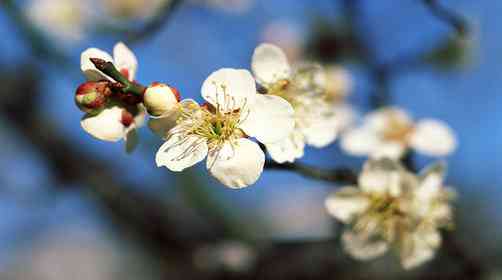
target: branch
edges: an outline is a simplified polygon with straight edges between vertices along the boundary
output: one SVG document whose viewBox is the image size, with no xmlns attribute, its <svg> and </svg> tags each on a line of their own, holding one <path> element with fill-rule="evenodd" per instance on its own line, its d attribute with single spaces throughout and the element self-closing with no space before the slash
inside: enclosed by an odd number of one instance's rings
<svg viewBox="0 0 502 280">
<path fill-rule="evenodd" d="M 448 24 L 456 31 L 458 35 L 462 36 L 468 33 L 468 24 L 466 20 L 461 16 L 448 9 L 441 5 L 440 5 L 438 0 L 422 0 L 422 1 L 432 14 L 440 20 Z"/>
<path fill-rule="evenodd" d="M 357 182 L 357 176 L 352 170 L 347 168 L 329 169 L 325 169 L 314 167 L 299 163 L 287 163 L 281 164 L 274 162 L 268 159 L 265 164 L 265 169 L 274 170 L 283 170 L 295 172 L 303 176 L 310 178 L 332 182 L 354 184 Z"/>
</svg>

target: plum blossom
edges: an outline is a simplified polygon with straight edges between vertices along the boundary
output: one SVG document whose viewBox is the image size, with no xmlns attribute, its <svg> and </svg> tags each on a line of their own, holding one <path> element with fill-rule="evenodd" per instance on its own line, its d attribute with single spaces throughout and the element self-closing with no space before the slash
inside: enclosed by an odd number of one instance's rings
<svg viewBox="0 0 502 280">
<path fill-rule="evenodd" d="M 316 80 L 321 83 L 320 87 L 324 89 L 323 96 L 326 101 L 331 104 L 333 112 L 336 117 L 336 121 L 338 128 L 338 132 L 342 132 L 350 127 L 353 123 L 357 115 L 355 109 L 345 101 L 352 91 L 353 85 L 352 75 L 343 67 L 339 65 L 327 65 L 322 72 L 322 76 Z"/>
<path fill-rule="evenodd" d="M 411 118 L 404 110 L 394 107 L 386 107 L 369 114 L 365 118 L 361 126 L 350 130 L 342 136 L 341 142 L 341 146 L 343 150 L 350 154 L 359 156 L 366 155 L 375 158 L 386 157 L 396 159 L 402 157 L 408 149 L 413 149 L 418 152 L 430 156 L 446 156 L 455 150 L 457 144 L 456 138 L 451 128 L 445 123 L 441 121 L 433 119 L 424 119 L 414 122 Z"/>
<path fill-rule="evenodd" d="M 263 170 L 265 157 L 263 152 L 257 144 L 247 137 L 253 137 L 260 142 L 265 144 L 280 141 L 291 133 L 294 125 L 293 109 L 287 101 L 277 96 L 257 94 L 255 82 L 251 74 L 247 70 L 224 68 L 212 73 L 204 82 L 201 89 L 202 96 L 207 103 L 200 105 L 192 100 L 184 100 L 180 102 L 178 112 L 164 119 L 159 120 L 161 130 L 167 132 L 163 137 L 167 140 L 160 148 L 156 156 L 156 162 L 158 166 L 164 166 L 173 171 L 181 171 L 193 165 L 207 157 L 207 168 L 210 174 L 223 184 L 231 188 L 240 188 L 248 186 L 256 182 Z M 150 124 L 151 128 L 158 131 L 159 127 Z"/>
<path fill-rule="evenodd" d="M 85 35 L 87 27 L 94 20 L 89 12 L 91 10 L 89 1 L 85 0 L 32 0 L 27 3 L 26 12 L 28 19 L 32 21 L 36 26 L 53 37 L 69 42 L 73 42 L 81 40 Z"/>
<path fill-rule="evenodd" d="M 136 129 L 143 124 L 145 117 L 145 110 L 143 104 L 132 105 L 126 104 L 120 100 L 113 100 L 108 102 L 104 109 L 97 113 L 88 113 L 81 119 L 81 127 L 88 133 L 99 140 L 116 142 L 122 139 L 126 139 L 126 147 L 128 151 L 134 147 L 137 141 Z M 81 55 L 81 69 L 88 81 L 98 81 L 107 80 L 112 81 L 114 80 L 98 70 L 90 60 L 90 58 L 98 58 L 112 62 L 115 66 L 128 80 L 133 81 L 138 67 L 137 59 L 130 49 L 124 44 L 120 42 L 115 45 L 113 52 L 113 57 L 107 53 L 97 48 L 90 48 L 84 51 Z"/>
<path fill-rule="evenodd" d="M 321 83 L 317 80 L 322 69 L 320 66 L 308 64 L 300 65 L 293 70 L 288 61 L 283 51 L 275 45 L 264 43 L 255 49 L 252 60 L 252 69 L 257 81 L 267 92 L 266 96 L 279 96 L 287 100 L 293 107 L 295 111 L 295 128 L 286 139 L 272 143 L 266 143 L 266 147 L 272 158 L 279 163 L 290 162 L 303 156 L 305 144 L 320 148 L 325 146 L 334 141 L 337 135 L 337 126 L 336 117 L 330 103 L 326 102 L 322 95 L 323 89 L 319 87 Z"/>
<path fill-rule="evenodd" d="M 343 187 L 328 197 L 325 203 L 328 212 L 341 222 L 349 226 L 342 235 L 342 240 L 345 251 L 353 257 L 360 260 L 369 260 L 383 255 L 392 247 L 398 250 L 402 266 L 406 269 L 411 269 L 433 258 L 436 250 L 440 247 L 441 239 L 439 229 L 451 226 L 452 222 L 452 209 L 449 203 L 454 197 L 454 192 L 443 186 L 444 169 L 441 164 L 434 165 L 418 176 L 406 170 L 399 164 L 388 159 L 370 160 L 366 163 L 358 180 L 358 186 Z"/>
<path fill-rule="evenodd" d="M 102 0 L 102 3 L 107 13 L 114 17 L 118 19 L 146 19 L 151 17 L 155 15 L 163 5 L 169 5 L 172 0 Z"/>
</svg>

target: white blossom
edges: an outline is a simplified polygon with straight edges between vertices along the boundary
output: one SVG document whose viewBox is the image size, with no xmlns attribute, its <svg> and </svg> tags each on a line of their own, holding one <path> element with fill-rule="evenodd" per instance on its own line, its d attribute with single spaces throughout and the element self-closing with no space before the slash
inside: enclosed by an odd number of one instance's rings
<svg viewBox="0 0 502 280">
<path fill-rule="evenodd" d="M 169 5 L 173 0 L 101 0 L 101 4 L 102 3 L 107 13 L 112 16 L 118 19 L 140 19 L 142 20 L 150 18 L 156 15 L 157 12 L 165 5 Z"/>
<path fill-rule="evenodd" d="M 258 83 L 267 90 L 267 96 L 280 96 L 289 102 L 295 110 L 295 128 L 287 139 L 272 143 L 266 143 L 267 149 L 274 160 L 280 163 L 293 161 L 302 156 L 305 145 L 308 144 L 318 148 L 327 146 L 335 140 L 338 126 L 333 108 L 330 103 L 326 101 L 322 94 L 323 92 L 316 80 L 323 68 L 310 64 L 300 65 L 293 70 L 286 56 L 282 50 L 275 45 L 264 43 L 255 49 L 252 60 L 252 69 Z"/>
<path fill-rule="evenodd" d="M 418 176 L 407 171 L 399 164 L 388 159 L 370 160 L 366 163 L 358 181 L 358 186 L 348 186 L 342 188 L 328 197 L 325 204 L 328 212 L 341 222 L 349 226 L 342 235 L 342 240 L 345 251 L 356 259 L 367 260 L 383 255 L 392 247 L 398 249 L 402 266 L 406 269 L 411 269 L 433 258 L 442 241 L 438 229 L 448 227 L 452 222 L 452 210 L 449 203 L 453 198 L 453 192 L 443 186 L 443 170 L 439 164 L 426 170 L 422 175 Z"/>
<path fill-rule="evenodd" d="M 95 138 L 105 141 L 110 141 L 114 142 L 122 139 L 126 140 L 126 150 L 131 151 L 137 143 L 137 136 L 136 129 L 143 125 L 146 114 L 143 105 L 125 105 L 118 101 L 107 105 L 107 108 L 96 114 L 86 114 L 81 121 L 81 125 L 84 130 Z M 134 53 L 124 44 L 120 42 L 115 45 L 113 52 L 113 57 L 104 51 L 96 48 L 90 48 L 84 51 L 81 55 L 81 70 L 89 81 L 110 80 L 114 80 L 95 68 L 89 58 L 98 58 L 112 62 L 119 71 L 131 81 L 133 81 L 137 70 L 138 64 Z"/>
<path fill-rule="evenodd" d="M 451 128 L 445 123 L 441 121 L 433 119 L 422 119 L 414 122 L 408 114 L 404 110 L 394 107 L 387 107 L 368 114 L 365 118 L 361 126 L 350 130 L 342 136 L 341 146 L 347 153 L 360 156 L 365 155 L 375 158 L 386 157 L 396 159 L 402 157 L 407 150 L 411 148 L 422 154 L 432 156 L 445 156 L 454 151 L 457 145 L 455 136 Z"/>
<path fill-rule="evenodd" d="M 72 42 L 80 40 L 85 36 L 87 25 L 93 21 L 90 12 L 90 3 L 86 0 L 32 0 L 27 3 L 26 12 L 28 19 L 32 21 L 36 26 L 53 37 L 62 40 L 69 42 Z"/>
<path fill-rule="evenodd" d="M 259 146 L 247 137 L 253 137 L 260 142 L 267 143 L 280 141 L 290 134 L 294 125 L 293 109 L 289 103 L 278 96 L 264 95 L 257 94 L 254 79 L 247 70 L 224 68 L 212 73 L 204 82 L 201 89 L 201 95 L 208 103 L 200 107 L 194 100 L 183 100 L 178 107 L 180 111 L 174 115 L 150 125 L 157 131 L 162 130 L 168 132 L 164 136 L 166 140 L 157 153 L 156 162 L 158 166 L 164 166 L 173 171 L 181 171 L 193 165 L 207 157 L 207 168 L 211 174 L 223 184 L 232 188 L 241 188 L 253 184 L 259 177 L 263 169 L 265 157 Z M 158 129 L 164 125 L 168 128 Z"/>
</svg>

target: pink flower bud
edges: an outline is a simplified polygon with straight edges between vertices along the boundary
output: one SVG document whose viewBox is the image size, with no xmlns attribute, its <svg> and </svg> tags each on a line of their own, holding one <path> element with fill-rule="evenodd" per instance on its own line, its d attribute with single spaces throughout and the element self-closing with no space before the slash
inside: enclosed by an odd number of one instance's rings
<svg viewBox="0 0 502 280">
<path fill-rule="evenodd" d="M 111 92 L 107 81 L 101 81 L 97 82 L 89 81 L 82 84 L 77 88 L 75 96 L 75 101 L 80 110 L 87 113 L 95 113 L 101 110 L 105 107 L 107 99 Z"/>
<path fill-rule="evenodd" d="M 146 90 L 143 98 L 143 102 L 149 114 L 153 116 L 161 116 L 175 109 L 177 104 L 180 100 L 180 96 L 178 91 L 173 87 L 160 83 L 152 83 Z"/>
</svg>

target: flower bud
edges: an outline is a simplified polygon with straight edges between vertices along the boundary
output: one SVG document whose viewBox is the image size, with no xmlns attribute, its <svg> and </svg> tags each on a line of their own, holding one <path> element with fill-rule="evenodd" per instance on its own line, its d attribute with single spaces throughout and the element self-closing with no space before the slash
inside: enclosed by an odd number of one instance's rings
<svg viewBox="0 0 502 280">
<path fill-rule="evenodd" d="M 111 93 L 110 89 L 107 81 L 101 81 L 97 82 L 89 81 L 82 84 L 77 88 L 75 96 L 75 101 L 80 110 L 87 113 L 95 113 L 103 109 L 106 104 L 107 98 Z"/>
<path fill-rule="evenodd" d="M 180 101 L 180 95 L 176 89 L 165 84 L 159 83 L 153 83 L 145 90 L 143 102 L 149 114 L 153 116 L 161 116 L 167 113 L 175 108 L 177 103 Z"/>
</svg>

